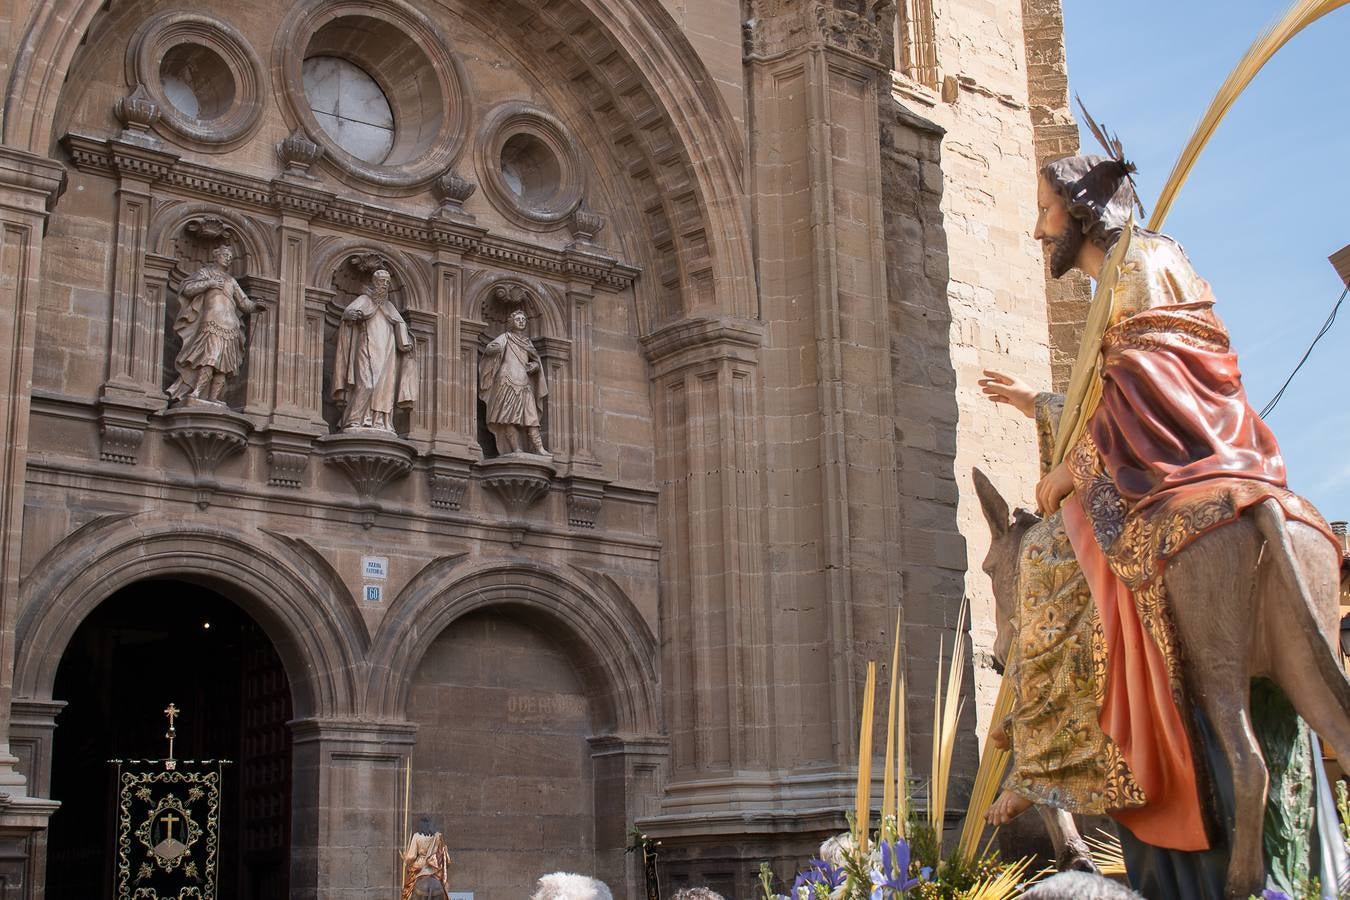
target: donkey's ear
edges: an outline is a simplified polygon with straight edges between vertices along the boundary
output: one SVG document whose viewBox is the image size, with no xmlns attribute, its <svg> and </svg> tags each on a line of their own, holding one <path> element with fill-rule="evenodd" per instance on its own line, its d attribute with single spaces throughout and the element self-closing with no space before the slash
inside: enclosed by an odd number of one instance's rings
<svg viewBox="0 0 1350 900">
<path fill-rule="evenodd" d="M 986 476 L 978 467 L 973 467 L 972 474 L 978 497 L 993 538 L 997 539 L 1006 533 L 1010 528 L 1009 508 L 1006 501 Z"/>
</svg>

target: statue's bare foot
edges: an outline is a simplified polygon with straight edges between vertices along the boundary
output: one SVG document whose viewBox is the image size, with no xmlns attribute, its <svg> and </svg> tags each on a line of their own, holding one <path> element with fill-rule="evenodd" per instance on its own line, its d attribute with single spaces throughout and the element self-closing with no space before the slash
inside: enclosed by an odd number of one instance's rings
<svg viewBox="0 0 1350 900">
<path fill-rule="evenodd" d="M 985 817 L 990 824 L 997 826 L 1006 825 L 1019 815 L 1031 808 L 1033 802 L 1017 793 L 1006 789 L 990 808 Z"/>
<path fill-rule="evenodd" d="M 993 746 L 1000 750 L 1007 750 L 1010 745 L 1009 738 L 1005 729 L 998 723 L 994 723 L 991 727 L 988 737 Z"/>
</svg>

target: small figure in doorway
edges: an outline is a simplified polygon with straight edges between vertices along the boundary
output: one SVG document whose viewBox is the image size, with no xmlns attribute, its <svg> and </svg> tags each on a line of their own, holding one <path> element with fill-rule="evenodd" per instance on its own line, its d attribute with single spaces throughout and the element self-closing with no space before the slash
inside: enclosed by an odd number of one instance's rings
<svg viewBox="0 0 1350 900">
<path fill-rule="evenodd" d="M 427 900 L 449 900 L 447 877 L 450 861 L 442 833 L 436 829 L 429 817 L 423 816 L 403 855 L 404 879 L 400 900 Z"/>
</svg>

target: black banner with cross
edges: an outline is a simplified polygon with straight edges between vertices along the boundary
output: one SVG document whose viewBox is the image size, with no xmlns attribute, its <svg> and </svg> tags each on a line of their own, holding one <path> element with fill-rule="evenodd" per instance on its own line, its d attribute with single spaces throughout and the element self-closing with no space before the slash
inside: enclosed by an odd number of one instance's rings
<svg viewBox="0 0 1350 900">
<path fill-rule="evenodd" d="M 169 757 L 162 760 L 112 760 L 117 773 L 117 810 L 115 882 L 117 900 L 218 900 L 221 793 L 225 760 L 179 760 L 173 758 L 174 720 L 179 711 L 171 704 L 165 712 L 169 719 Z"/>
</svg>

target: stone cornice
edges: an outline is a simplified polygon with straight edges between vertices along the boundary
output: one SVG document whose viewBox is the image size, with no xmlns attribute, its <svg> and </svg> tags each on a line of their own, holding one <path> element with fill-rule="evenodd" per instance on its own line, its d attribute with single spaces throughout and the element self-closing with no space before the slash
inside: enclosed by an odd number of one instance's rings
<svg viewBox="0 0 1350 900">
<path fill-rule="evenodd" d="M 50 210 L 66 185 L 66 170 L 61 164 L 51 159 L 0 145 L 0 189 L 12 189 L 6 193 L 17 192 L 28 197 L 29 201 L 17 204 L 5 200 L 3 205 L 22 206 L 26 211 L 46 213 Z"/>
<path fill-rule="evenodd" d="M 655 376 L 702 362 L 730 358 L 753 364 L 757 361 L 759 349 L 763 342 L 764 326 L 759 320 L 733 317 L 702 317 L 679 320 L 642 337 L 641 344 Z"/>
<path fill-rule="evenodd" d="M 319 185 L 288 178 L 269 180 L 190 163 L 169 154 L 155 153 L 154 165 L 145 164 L 135 168 L 137 174 L 198 197 L 209 198 L 270 213 L 278 210 L 346 231 L 417 245 L 429 249 L 443 247 L 483 258 L 522 272 L 591 283 L 601 290 L 615 292 L 629 288 L 640 274 L 640 269 L 604 255 L 567 248 L 549 248 L 495 234 L 478 225 L 431 216 L 423 218 L 368 203 L 346 199 Z M 144 161 L 148 150 L 121 142 L 71 134 L 61 141 L 77 169 L 100 174 L 115 174 L 137 159 Z"/>
</svg>

